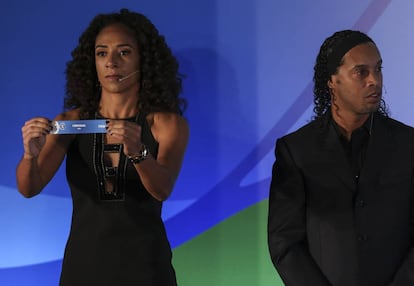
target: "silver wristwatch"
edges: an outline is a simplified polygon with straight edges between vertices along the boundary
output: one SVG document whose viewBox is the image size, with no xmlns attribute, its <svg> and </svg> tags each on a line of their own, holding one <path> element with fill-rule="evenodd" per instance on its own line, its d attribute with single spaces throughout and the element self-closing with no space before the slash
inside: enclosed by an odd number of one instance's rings
<svg viewBox="0 0 414 286">
<path fill-rule="evenodd" d="M 149 150 L 147 146 L 143 144 L 142 144 L 138 155 L 136 155 L 128 156 L 128 160 L 132 163 L 134 164 L 138 164 L 147 159 L 149 155 Z"/>
</svg>

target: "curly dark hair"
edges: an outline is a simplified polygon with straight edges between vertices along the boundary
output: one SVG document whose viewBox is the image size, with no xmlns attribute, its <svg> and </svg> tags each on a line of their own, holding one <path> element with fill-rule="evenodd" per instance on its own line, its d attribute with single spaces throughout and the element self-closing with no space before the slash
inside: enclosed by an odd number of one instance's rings
<svg viewBox="0 0 414 286">
<path fill-rule="evenodd" d="M 340 62 L 333 73 L 329 71 L 328 62 L 329 57 L 337 47 L 338 43 L 340 43 L 346 38 L 357 33 L 363 34 L 362 32 L 350 30 L 345 30 L 336 32 L 325 40 L 322 45 L 318 54 L 314 68 L 314 78 L 313 76 L 314 86 L 313 90 L 314 96 L 313 100 L 314 104 L 313 112 L 314 110 L 314 120 L 324 115 L 331 107 L 331 96 L 329 88 L 327 84 L 330 79 L 331 75 L 338 73 L 338 67 L 342 65 L 343 61 Z M 387 107 L 384 100 L 382 98 L 378 112 L 388 117 Z M 371 39 L 370 42 L 375 44 Z M 365 35 L 368 39 L 370 38 Z"/>
<path fill-rule="evenodd" d="M 100 96 L 100 91 L 95 64 L 95 41 L 97 36 L 102 29 L 111 24 L 120 23 L 130 28 L 133 32 L 139 47 L 140 59 L 140 86 L 138 108 L 141 112 L 147 113 L 161 111 L 173 112 L 182 114 L 186 106 L 186 100 L 180 97 L 183 76 L 178 71 L 178 62 L 167 45 L 164 36 L 160 35 L 157 29 L 147 17 L 139 13 L 134 12 L 122 8 L 119 13 L 101 14 L 95 17 L 80 37 L 78 46 L 72 52 L 72 59 L 67 63 L 66 72 L 66 95 L 64 105 L 65 109 L 80 108 L 80 118 L 90 118 L 98 111 Z"/>
</svg>

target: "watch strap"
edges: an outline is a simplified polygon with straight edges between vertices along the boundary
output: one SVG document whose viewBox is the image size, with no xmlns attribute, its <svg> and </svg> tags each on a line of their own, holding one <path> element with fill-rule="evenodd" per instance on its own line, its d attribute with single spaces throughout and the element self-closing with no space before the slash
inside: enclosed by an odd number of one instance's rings
<svg viewBox="0 0 414 286">
<path fill-rule="evenodd" d="M 142 143 L 139 153 L 136 155 L 128 156 L 128 160 L 132 163 L 134 164 L 138 164 L 147 159 L 149 155 L 149 150 L 147 146 L 143 144 Z"/>
</svg>

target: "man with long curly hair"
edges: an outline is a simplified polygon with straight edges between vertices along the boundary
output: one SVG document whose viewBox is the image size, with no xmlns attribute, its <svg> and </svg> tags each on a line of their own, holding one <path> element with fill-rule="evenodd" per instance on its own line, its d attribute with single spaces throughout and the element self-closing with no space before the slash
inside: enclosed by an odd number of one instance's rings
<svg viewBox="0 0 414 286">
<path fill-rule="evenodd" d="M 285 285 L 294 286 L 386 286 L 414 286 L 414 129 L 390 118 L 382 96 L 382 59 L 374 41 L 361 31 L 346 30 L 335 33 L 324 41 L 317 57 L 314 69 L 314 120 L 298 130 L 277 140 L 275 151 L 276 159 L 273 167 L 269 198 L 268 241 L 271 259 Z"/>
<path fill-rule="evenodd" d="M 178 64 L 165 41 L 154 26 L 144 15 L 123 9 L 118 13 L 97 15 L 80 37 L 78 46 L 72 51 L 72 60 L 68 62 L 66 72 L 67 79 L 65 105 L 66 111 L 58 115 L 53 122 L 46 118 L 38 117 L 28 120 L 22 128 L 24 154 L 17 168 L 17 182 L 19 192 L 26 197 L 38 195 L 52 178 L 66 156 L 66 170 L 73 201 L 72 224 L 64 255 L 60 285 L 123 285 L 172 286 L 177 284 L 171 261 L 171 250 L 161 217 L 162 202 L 168 198 L 171 193 L 180 170 L 189 135 L 188 125 L 182 116 L 186 101 L 180 97 L 182 79 L 178 71 Z M 69 134 L 49 134 L 56 121 L 58 129 L 62 121 L 77 122 L 76 126 L 85 125 L 87 120 L 103 122 L 103 132 L 77 134 L 76 130 Z"/>
</svg>

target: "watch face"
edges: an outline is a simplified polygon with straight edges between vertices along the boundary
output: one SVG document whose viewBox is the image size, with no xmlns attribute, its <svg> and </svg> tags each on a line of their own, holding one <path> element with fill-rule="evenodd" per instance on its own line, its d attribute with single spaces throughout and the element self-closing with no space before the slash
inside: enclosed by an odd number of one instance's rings
<svg viewBox="0 0 414 286">
<path fill-rule="evenodd" d="M 134 156 L 132 156 L 128 157 L 128 159 L 131 163 L 136 164 L 137 164 L 147 159 L 148 155 L 149 155 L 149 151 L 147 147 L 146 147 L 143 143 L 140 151 L 138 155 Z"/>
<path fill-rule="evenodd" d="M 147 147 L 144 145 L 143 146 L 141 150 L 141 156 L 146 159 L 148 155 L 148 151 L 149 152 Z"/>
</svg>

